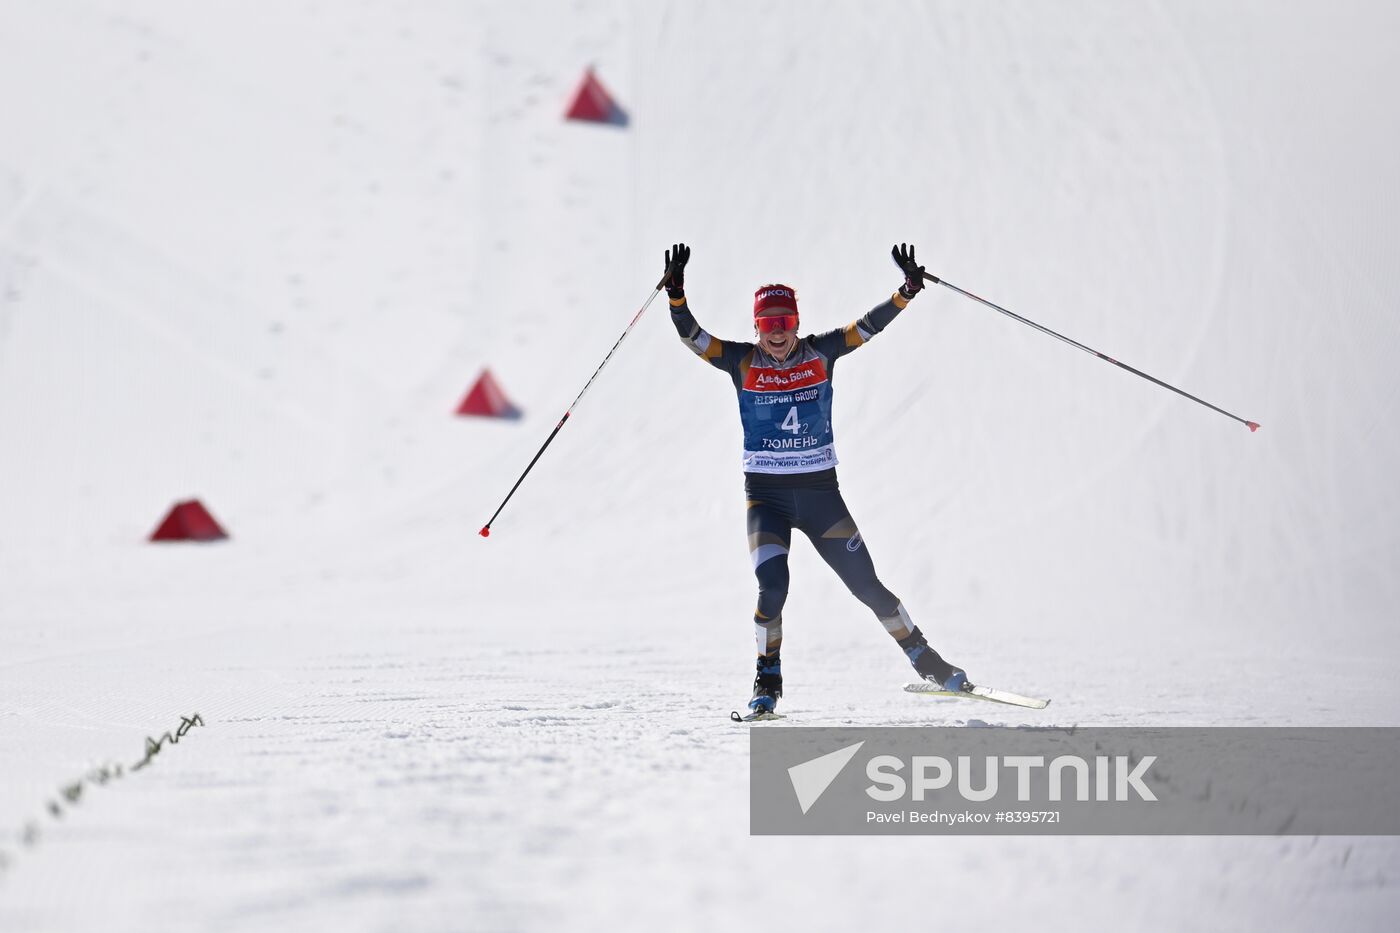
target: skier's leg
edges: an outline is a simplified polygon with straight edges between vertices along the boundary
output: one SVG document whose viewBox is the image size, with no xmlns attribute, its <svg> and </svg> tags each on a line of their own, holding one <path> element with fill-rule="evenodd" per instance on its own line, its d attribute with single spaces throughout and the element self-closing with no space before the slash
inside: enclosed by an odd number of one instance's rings
<svg viewBox="0 0 1400 933">
<path fill-rule="evenodd" d="M 814 490 L 799 500 L 798 526 L 811 540 L 818 553 L 837 574 L 853 595 L 873 611 L 890 634 L 896 639 L 907 637 L 913 626 L 897 597 L 878 580 L 872 559 L 857 527 L 838 490 Z"/>
<path fill-rule="evenodd" d="M 755 713 L 772 713 L 782 693 L 782 680 L 780 654 L 782 638 L 782 611 L 787 595 L 789 582 L 788 559 L 792 528 L 787 497 L 780 493 L 769 496 L 751 492 L 747 520 L 750 553 L 759 587 L 758 600 L 754 616 L 757 657 L 753 696 L 748 706 Z"/>
<path fill-rule="evenodd" d="M 789 582 L 788 555 L 790 548 L 792 526 L 783 503 L 764 499 L 750 499 L 748 503 L 747 523 L 750 554 L 758 584 L 758 597 L 754 617 L 757 652 L 761 656 L 778 654 L 782 641 L 782 611 L 787 597 Z"/>
<path fill-rule="evenodd" d="M 865 543 L 838 490 L 821 490 L 799 501 L 799 527 L 808 535 L 819 553 L 838 575 L 852 593 L 873 611 L 887 632 L 896 642 L 920 675 L 956 690 L 966 678 L 962 670 L 948 663 L 931 647 L 898 598 L 880 582 Z"/>
</svg>

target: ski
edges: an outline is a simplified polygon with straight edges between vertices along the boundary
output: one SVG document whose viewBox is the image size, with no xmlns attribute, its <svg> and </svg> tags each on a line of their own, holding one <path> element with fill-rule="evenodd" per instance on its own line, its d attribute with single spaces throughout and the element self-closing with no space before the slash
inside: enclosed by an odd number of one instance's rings
<svg viewBox="0 0 1400 933">
<path fill-rule="evenodd" d="M 938 685 L 930 682 L 906 683 L 903 688 L 905 692 L 937 697 L 947 697 L 965 699 L 978 699 L 1032 709 L 1045 709 L 1051 700 L 1027 697 L 1007 691 L 989 687 L 968 684 L 963 691 L 956 692 L 944 690 Z"/>
<path fill-rule="evenodd" d="M 785 715 L 766 711 L 760 711 L 741 716 L 737 711 L 731 711 L 730 717 L 732 722 L 754 722 L 785 719 Z"/>
</svg>

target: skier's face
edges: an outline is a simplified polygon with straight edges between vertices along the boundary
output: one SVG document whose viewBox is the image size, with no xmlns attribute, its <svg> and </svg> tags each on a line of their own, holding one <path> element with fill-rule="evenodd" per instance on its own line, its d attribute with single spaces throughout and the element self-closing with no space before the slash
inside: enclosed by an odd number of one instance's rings
<svg viewBox="0 0 1400 933">
<path fill-rule="evenodd" d="M 759 319 L 755 324 L 755 330 L 758 341 L 763 350 L 778 361 L 784 360 L 794 349 L 797 342 L 798 320 L 796 315 L 782 309 L 770 309 L 760 314 Z"/>
</svg>

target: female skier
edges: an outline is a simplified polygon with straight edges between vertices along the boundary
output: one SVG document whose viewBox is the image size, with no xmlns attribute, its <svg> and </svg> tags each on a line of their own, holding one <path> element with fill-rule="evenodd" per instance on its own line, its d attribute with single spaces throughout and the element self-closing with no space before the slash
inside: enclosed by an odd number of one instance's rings
<svg viewBox="0 0 1400 933">
<path fill-rule="evenodd" d="M 684 270 L 692 251 L 683 243 L 666 252 L 667 285 L 672 321 L 684 343 L 708 363 L 728 373 L 736 389 L 744 435 L 744 466 L 749 547 L 759 589 L 754 619 L 758 657 L 753 696 L 749 704 L 753 716 L 772 714 L 782 693 L 780 657 L 783 607 L 789 586 L 788 556 L 793 528 L 802 531 L 854 595 L 869 607 L 908 657 L 919 676 L 948 690 L 961 691 L 968 680 L 963 670 L 946 662 L 928 643 L 897 597 L 880 582 L 862 538 L 839 492 L 832 426 L 832 381 L 836 360 L 862 346 L 887 326 L 924 286 L 924 268 L 916 263 L 914 247 L 902 245 L 891 250 L 906 279 L 892 297 L 846 327 L 798 338 L 799 316 L 794 290 L 778 283 L 759 288 L 754 298 L 755 343 L 719 340 L 701 328 L 690 311 L 684 291 Z"/>
</svg>

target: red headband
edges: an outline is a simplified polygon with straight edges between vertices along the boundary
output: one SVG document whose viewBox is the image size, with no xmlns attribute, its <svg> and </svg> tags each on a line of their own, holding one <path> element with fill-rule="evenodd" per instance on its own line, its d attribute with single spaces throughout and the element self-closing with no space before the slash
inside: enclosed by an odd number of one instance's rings
<svg viewBox="0 0 1400 933">
<path fill-rule="evenodd" d="M 755 319 L 766 310 L 779 309 L 795 314 L 798 312 L 796 296 L 794 290 L 787 286 L 779 284 L 769 284 L 761 287 L 755 292 L 754 307 L 754 313 Z"/>
</svg>

